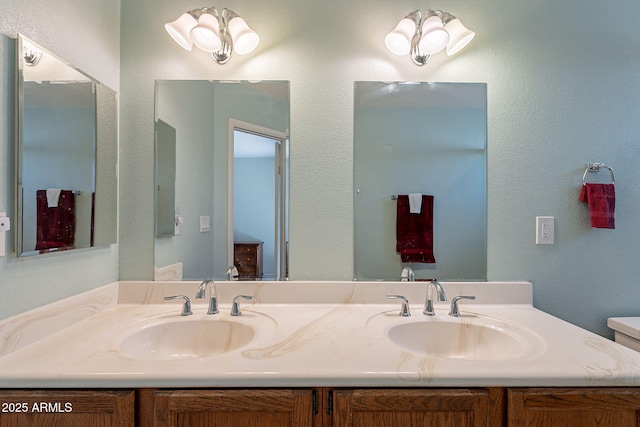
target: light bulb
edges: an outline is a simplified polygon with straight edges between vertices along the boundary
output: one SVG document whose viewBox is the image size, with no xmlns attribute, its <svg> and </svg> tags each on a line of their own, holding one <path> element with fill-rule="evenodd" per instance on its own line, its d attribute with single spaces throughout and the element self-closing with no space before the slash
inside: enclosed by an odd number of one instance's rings
<svg viewBox="0 0 640 427">
<path fill-rule="evenodd" d="M 413 20 L 404 17 L 398 24 L 393 31 L 387 34 L 385 38 L 385 44 L 391 52 L 397 55 L 405 55 L 409 53 L 411 49 L 411 40 L 415 32 L 416 26 Z"/>
<path fill-rule="evenodd" d="M 475 32 L 468 29 L 456 18 L 447 23 L 445 26 L 446 31 L 450 34 L 450 40 L 446 47 L 447 49 L 447 55 L 453 55 L 465 47 L 475 36 Z"/>
<path fill-rule="evenodd" d="M 244 19 L 238 16 L 237 16 L 231 20 L 228 25 L 229 29 L 229 34 L 231 35 L 234 45 L 234 52 L 241 54 L 247 54 L 253 51 L 259 43 L 259 35 L 249 27 Z"/>
<path fill-rule="evenodd" d="M 201 15 L 196 26 L 192 29 L 190 34 L 194 44 L 203 51 L 210 52 L 218 51 L 221 47 L 221 40 L 219 36 L 219 26 L 218 19 L 210 13 L 206 12 Z"/>
<path fill-rule="evenodd" d="M 191 51 L 193 43 L 190 34 L 191 30 L 197 25 L 197 20 L 190 14 L 185 12 L 178 18 L 175 21 L 165 24 L 165 29 L 173 39 L 177 43 L 186 50 Z"/>
<path fill-rule="evenodd" d="M 418 45 L 421 54 L 426 55 L 431 55 L 437 53 L 443 49 L 444 49 L 448 42 L 450 37 L 448 32 L 444 29 L 442 21 L 438 16 L 432 15 L 424 21 L 422 29 L 422 37 Z"/>
</svg>

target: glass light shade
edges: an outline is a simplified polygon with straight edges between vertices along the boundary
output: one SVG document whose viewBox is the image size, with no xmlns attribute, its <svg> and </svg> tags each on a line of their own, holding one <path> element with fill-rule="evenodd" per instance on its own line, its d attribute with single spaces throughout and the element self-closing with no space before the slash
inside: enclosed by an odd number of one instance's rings
<svg viewBox="0 0 640 427">
<path fill-rule="evenodd" d="M 421 54 L 426 55 L 431 55 L 437 53 L 445 48 L 450 39 L 449 34 L 444 28 L 442 21 L 438 16 L 433 15 L 426 19 L 423 24 L 422 31 L 422 37 L 418 44 L 419 49 Z"/>
<path fill-rule="evenodd" d="M 196 26 L 192 29 L 190 34 L 194 44 L 203 51 L 210 52 L 218 51 L 221 47 L 221 40 L 219 36 L 219 26 L 218 19 L 210 13 L 203 13 L 200 17 Z"/>
<path fill-rule="evenodd" d="M 448 56 L 453 55 L 465 47 L 475 36 L 475 32 L 468 29 L 456 18 L 449 22 L 445 27 L 445 28 L 450 35 L 450 40 L 446 47 Z"/>
<path fill-rule="evenodd" d="M 191 14 L 184 12 L 179 18 L 172 22 L 165 24 L 165 29 L 169 34 L 180 46 L 191 52 L 193 43 L 190 34 L 191 30 L 197 25 L 196 19 Z"/>
<path fill-rule="evenodd" d="M 385 38 L 385 44 L 391 52 L 397 55 L 405 55 L 409 53 L 411 49 L 411 41 L 415 32 L 416 26 L 413 20 L 404 17 L 399 23 L 394 30 L 387 34 Z"/>
<path fill-rule="evenodd" d="M 228 25 L 229 31 L 233 41 L 234 52 L 241 54 L 247 54 L 253 51 L 259 43 L 259 35 L 249 27 L 244 19 L 238 16 L 237 16 L 231 20 Z"/>
</svg>

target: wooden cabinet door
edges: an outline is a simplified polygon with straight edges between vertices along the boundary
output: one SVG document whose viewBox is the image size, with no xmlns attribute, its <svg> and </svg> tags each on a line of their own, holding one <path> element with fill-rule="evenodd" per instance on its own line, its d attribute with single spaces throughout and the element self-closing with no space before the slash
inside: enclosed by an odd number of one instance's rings
<svg viewBox="0 0 640 427">
<path fill-rule="evenodd" d="M 503 425 L 504 411 L 504 393 L 502 389 L 372 389 L 334 390 L 334 427 L 409 427 L 413 426 L 456 427 L 499 427 Z"/>
<path fill-rule="evenodd" d="M 525 388 L 525 389 L 508 389 L 508 427 L 635 427 L 640 426 L 640 388 Z"/>
<path fill-rule="evenodd" d="M 109 426 L 128 427 L 135 427 L 135 400 L 133 391 L 86 390 L 82 391 L 66 390 L 0 390 L 0 427 L 47 427 L 51 426 L 80 427 L 105 427 Z"/>
<path fill-rule="evenodd" d="M 188 427 L 221 426 L 246 427 L 311 427 L 313 420 L 313 391 L 309 389 L 223 389 L 219 390 L 140 390 L 139 425 L 143 427 Z"/>
</svg>

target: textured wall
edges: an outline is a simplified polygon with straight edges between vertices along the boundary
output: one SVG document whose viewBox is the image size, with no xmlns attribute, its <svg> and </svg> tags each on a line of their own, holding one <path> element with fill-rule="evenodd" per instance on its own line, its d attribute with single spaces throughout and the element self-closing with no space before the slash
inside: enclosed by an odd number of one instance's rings
<svg viewBox="0 0 640 427">
<path fill-rule="evenodd" d="M 155 79 L 282 79 L 291 81 L 291 180 L 290 269 L 292 279 L 351 279 L 353 275 L 353 83 L 359 80 L 403 80 L 488 82 L 488 279 L 533 281 L 535 306 L 601 334 L 610 334 L 605 324 L 607 316 L 638 314 L 640 264 L 637 260 L 640 229 L 636 221 L 640 213 L 638 149 L 640 29 L 636 24 L 640 3 L 630 0 L 616 2 L 615 24 L 604 24 L 609 3 L 594 0 L 540 1 L 433 1 L 423 6 L 444 9 L 457 15 L 478 33 L 472 44 L 455 57 L 437 56 L 426 67 L 415 67 L 408 58 L 396 58 L 383 47 L 384 35 L 406 14 L 418 6 L 409 0 L 325 0 L 227 1 L 218 5 L 237 10 L 261 36 L 261 45 L 250 57 L 235 57 L 225 66 L 215 65 L 204 53 L 183 51 L 166 34 L 162 26 L 188 8 L 206 6 L 196 1 L 180 4 L 167 0 L 125 0 L 122 4 L 122 178 L 129 184 L 122 190 L 121 269 L 123 279 L 150 278 L 153 268 L 153 83 Z M 577 199 L 583 167 L 587 161 L 609 163 L 617 173 L 617 230 L 591 230 L 585 208 Z M 534 245 L 535 215 L 553 215 L 556 219 L 556 245 Z"/>
<path fill-rule="evenodd" d="M 83 0 L 54 1 L 50 0 L 3 0 L 0 5 L 0 142 L 0 210 L 5 209 L 13 216 L 15 179 L 14 160 L 14 97 L 15 39 L 19 32 L 32 39 L 117 91 L 119 84 L 120 26 L 120 2 L 109 0 L 94 0 L 89 4 Z M 34 307 L 116 280 L 118 276 L 117 244 L 110 247 L 26 258 L 16 258 L 14 253 L 0 260 L 0 318 L 7 317 Z M 12 217 L 13 228 L 6 243 L 8 253 L 13 251 L 13 235 L 16 231 L 17 221 Z"/>
</svg>

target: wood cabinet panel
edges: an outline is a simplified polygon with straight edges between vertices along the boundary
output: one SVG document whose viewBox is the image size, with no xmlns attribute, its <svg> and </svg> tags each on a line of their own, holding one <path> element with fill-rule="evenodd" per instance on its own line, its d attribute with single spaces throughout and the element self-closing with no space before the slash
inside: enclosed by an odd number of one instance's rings
<svg viewBox="0 0 640 427">
<path fill-rule="evenodd" d="M 502 389 L 376 389 L 334 390 L 335 397 L 333 423 L 334 427 L 421 426 L 456 427 L 499 427 L 503 425 L 504 411 L 504 395 Z"/>
<path fill-rule="evenodd" d="M 214 426 L 263 427 L 392 427 L 400 426 L 479 427 L 640 427 L 640 388 L 493 388 L 447 389 L 335 389 L 331 388 L 295 389 L 191 389 L 179 390 L 163 389 L 121 390 L 0 390 L 0 427 L 58 427 L 110 426 L 131 427 L 187 427 Z"/>
<path fill-rule="evenodd" d="M 208 426 L 267 427 L 297 427 L 312 426 L 313 419 L 313 394 L 311 389 L 230 389 L 228 390 L 141 390 L 139 394 L 139 425 L 143 427 L 195 427 Z"/>
<path fill-rule="evenodd" d="M 0 427 L 51 427 L 55 426 L 76 427 L 106 427 L 110 426 L 129 427 L 135 427 L 135 400 L 133 391 L 81 390 L 0 390 Z"/>
<path fill-rule="evenodd" d="M 635 427 L 640 427 L 640 388 L 525 388 L 525 389 L 508 389 L 508 422 L 509 427 Z"/>
</svg>

